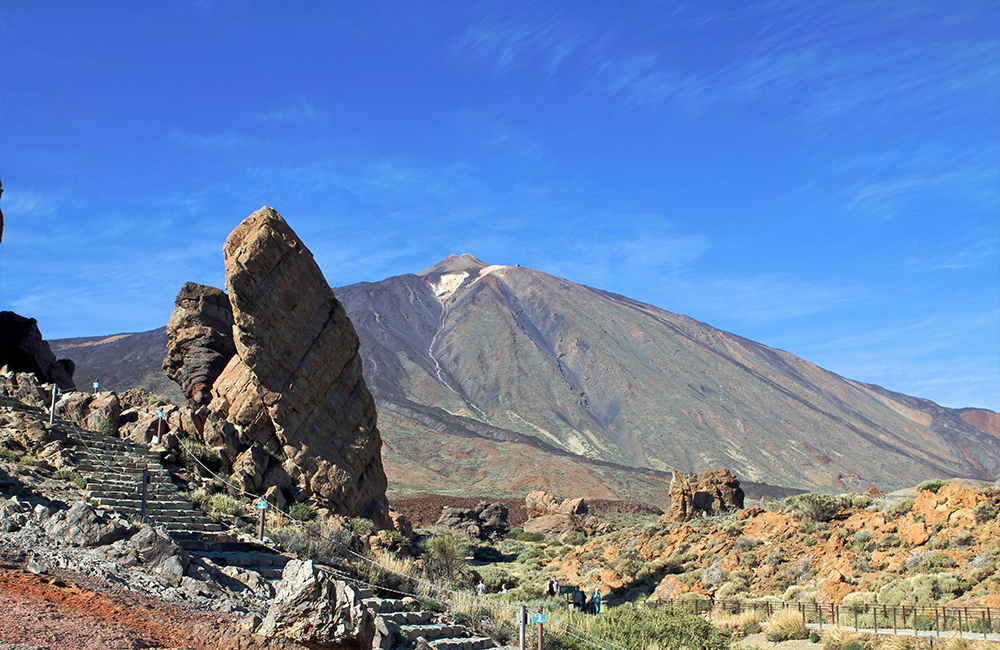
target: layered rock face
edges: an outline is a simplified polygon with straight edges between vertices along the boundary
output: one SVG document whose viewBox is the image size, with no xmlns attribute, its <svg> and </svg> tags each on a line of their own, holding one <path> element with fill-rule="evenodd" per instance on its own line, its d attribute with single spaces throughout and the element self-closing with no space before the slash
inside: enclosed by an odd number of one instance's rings
<svg viewBox="0 0 1000 650">
<path fill-rule="evenodd" d="M 711 515 L 743 509 L 744 503 L 744 493 L 734 475 L 727 469 L 718 469 L 701 472 L 697 472 L 690 475 L 674 469 L 670 492 L 671 503 L 668 510 L 661 519 L 668 522 L 681 522 L 686 521 L 697 515 Z"/>
<path fill-rule="evenodd" d="M 75 370 L 74 361 L 67 359 L 57 360 L 48 343 L 43 340 L 35 319 L 26 318 L 9 311 L 2 311 L 0 315 L 0 367 L 7 366 L 10 371 L 33 373 L 44 383 L 54 383 L 62 390 L 74 390 L 73 374 Z"/>
<path fill-rule="evenodd" d="M 189 282 L 184 285 L 175 300 L 175 308 L 167 327 L 167 355 L 163 362 L 163 369 L 170 378 L 179 384 L 185 396 L 197 405 L 207 404 L 211 399 L 211 387 L 236 352 L 233 340 L 233 315 L 228 296 L 219 289 Z"/>
<path fill-rule="evenodd" d="M 589 514 L 589 506 L 583 498 L 568 498 L 560 502 L 552 495 L 543 491 L 532 491 L 526 496 L 525 503 L 528 519 L 523 526 L 525 532 L 542 534 L 548 540 L 558 539 L 563 535 L 575 531 L 581 532 L 587 535 L 602 534 L 610 530 L 607 524 L 598 524 L 596 518 Z"/>
<path fill-rule="evenodd" d="M 249 216 L 230 235 L 225 243 L 226 287 L 232 307 L 236 353 L 214 384 L 209 410 L 225 422 L 218 427 L 224 439 L 225 424 L 234 425 L 242 445 L 250 445 L 234 462 L 232 479 L 257 492 L 274 485 L 300 500 L 311 496 L 337 514 L 369 517 L 386 526 L 390 525 L 385 504 L 386 479 L 381 460 L 381 438 L 378 431 L 375 404 L 363 378 L 358 336 L 307 248 L 278 213 L 267 206 Z M 210 436 L 206 423 L 206 443 Z"/>
</svg>

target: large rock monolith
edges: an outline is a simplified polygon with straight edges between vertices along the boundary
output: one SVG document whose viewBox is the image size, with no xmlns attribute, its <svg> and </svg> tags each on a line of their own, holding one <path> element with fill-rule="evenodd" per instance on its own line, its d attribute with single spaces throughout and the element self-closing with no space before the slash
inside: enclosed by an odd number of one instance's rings
<svg viewBox="0 0 1000 650">
<path fill-rule="evenodd" d="M 236 352 L 233 340 L 233 313 L 228 296 L 221 289 L 187 282 L 175 298 L 175 308 L 167 327 L 167 355 L 163 362 L 163 371 L 179 385 L 185 396 L 197 405 L 207 404 L 211 399 L 211 387 Z"/>
<path fill-rule="evenodd" d="M 258 446 L 270 452 L 264 464 L 246 464 L 239 479 L 261 491 L 272 485 L 288 490 L 298 499 L 312 497 L 338 515 L 370 517 L 383 526 L 391 526 L 385 502 L 386 479 L 381 460 L 381 444 L 374 401 L 364 380 L 357 334 L 341 303 L 337 300 L 309 250 L 277 212 L 267 206 L 247 217 L 230 235 L 225 243 L 226 288 L 232 309 L 236 353 L 214 384 L 209 409 L 234 425 L 244 446 Z"/>
</svg>

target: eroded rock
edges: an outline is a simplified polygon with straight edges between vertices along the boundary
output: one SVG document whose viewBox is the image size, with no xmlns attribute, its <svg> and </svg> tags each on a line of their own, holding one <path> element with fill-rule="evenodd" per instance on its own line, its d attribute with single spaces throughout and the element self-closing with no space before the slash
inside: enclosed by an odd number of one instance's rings
<svg viewBox="0 0 1000 650">
<path fill-rule="evenodd" d="M 61 390 L 72 390 L 75 386 L 73 380 L 75 369 L 75 363 L 68 359 L 57 360 L 48 342 L 43 340 L 35 319 L 24 317 L 9 311 L 2 311 L 0 315 L 0 366 L 7 366 L 10 371 L 32 373 L 43 383 L 55 383 Z"/>
<path fill-rule="evenodd" d="M 357 590 L 346 583 L 332 579 L 310 561 L 292 560 L 286 564 L 271 607 L 257 632 L 266 637 L 282 636 L 316 649 L 371 648 L 376 631 L 372 612 L 364 606 Z"/>
<path fill-rule="evenodd" d="M 743 509 L 744 493 L 734 475 L 726 468 L 694 473 L 690 475 L 678 470 L 674 470 L 670 491 L 671 502 L 666 514 L 660 519 L 665 522 L 679 522 L 686 521 L 697 515 L 709 516 Z"/>
<path fill-rule="evenodd" d="M 391 525 L 385 504 L 386 479 L 381 460 L 381 438 L 377 428 L 375 404 L 363 378 L 358 337 L 340 302 L 336 299 L 307 248 L 278 213 L 266 207 L 249 216 L 230 235 L 225 245 L 226 286 L 233 313 L 235 354 L 213 385 L 210 410 L 234 425 L 242 444 L 257 444 L 292 462 L 295 472 L 279 471 L 256 463 L 240 468 L 241 476 L 233 477 L 260 490 L 294 477 L 298 494 L 309 495 L 338 515 L 371 517 L 384 527 Z"/>
<path fill-rule="evenodd" d="M 208 404 L 211 399 L 211 387 L 236 352 L 232 334 L 233 316 L 228 296 L 221 289 L 187 282 L 175 298 L 175 308 L 167 327 L 167 355 L 163 362 L 163 368 L 168 377 L 178 383 L 185 396 L 197 405 Z"/>
</svg>

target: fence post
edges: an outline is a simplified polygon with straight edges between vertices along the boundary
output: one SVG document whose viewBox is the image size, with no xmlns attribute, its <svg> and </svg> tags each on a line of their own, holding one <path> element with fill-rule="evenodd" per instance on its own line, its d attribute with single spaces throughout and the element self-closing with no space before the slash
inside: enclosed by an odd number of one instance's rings
<svg viewBox="0 0 1000 650">
<path fill-rule="evenodd" d="M 896 606 L 892 607 L 893 629 L 893 634 L 896 635 L 897 633 L 897 625 Z"/>
<path fill-rule="evenodd" d="M 802 618 L 803 625 L 805 628 L 806 624 L 806 613 L 804 604 L 800 604 L 799 607 Z"/>
<path fill-rule="evenodd" d="M 878 606 L 874 604 L 873 609 L 873 625 L 874 631 L 877 636 L 878 631 L 877 612 Z"/>
<path fill-rule="evenodd" d="M 144 521 L 147 514 L 147 486 L 149 482 L 149 474 L 148 469 L 143 469 L 141 481 L 141 516 Z"/>
<path fill-rule="evenodd" d="M 919 609 L 916 605 L 913 609 L 913 616 L 914 618 L 913 623 L 913 627 L 914 637 L 918 636 L 917 627 L 917 617 Z"/>
<path fill-rule="evenodd" d="M 537 650 L 542 650 L 543 646 L 543 625 L 541 616 L 539 616 L 539 622 L 537 628 Z M 539 607 L 538 610 L 539 615 L 543 614 L 542 613 L 542 607 Z"/>
<path fill-rule="evenodd" d="M 527 610 L 525 605 L 521 605 L 518 612 L 519 634 L 519 650 L 525 650 L 525 639 Z"/>
<path fill-rule="evenodd" d="M 981 615 L 982 627 L 984 635 L 984 640 L 988 639 L 986 623 L 986 612 L 981 610 Z"/>
</svg>

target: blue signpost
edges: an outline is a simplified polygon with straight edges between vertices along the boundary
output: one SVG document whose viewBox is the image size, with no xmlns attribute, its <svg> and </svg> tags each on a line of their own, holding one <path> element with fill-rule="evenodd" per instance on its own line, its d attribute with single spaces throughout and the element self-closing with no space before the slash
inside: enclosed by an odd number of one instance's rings
<svg viewBox="0 0 1000 650">
<path fill-rule="evenodd" d="M 256 502 L 256 507 L 259 513 L 258 531 L 259 535 L 258 536 L 261 541 L 264 537 L 265 513 L 269 503 L 265 499 L 261 499 Z"/>
</svg>

